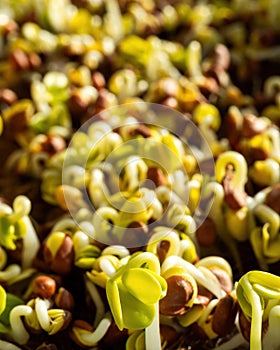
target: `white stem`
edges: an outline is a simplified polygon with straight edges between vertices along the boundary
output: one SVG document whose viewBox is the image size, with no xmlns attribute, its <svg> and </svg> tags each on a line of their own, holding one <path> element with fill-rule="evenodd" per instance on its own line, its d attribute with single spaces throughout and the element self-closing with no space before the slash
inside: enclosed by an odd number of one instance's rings
<svg viewBox="0 0 280 350">
<path fill-rule="evenodd" d="M 26 233 L 23 238 L 23 242 L 22 263 L 22 268 L 25 269 L 30 268 L 35 257 L 40 247 L 40 242 L 37 234 L 28 216 L 27 216 L 23 218 L 26 228 Z"/>
<path fill-rule="evenodd" d="M 109 259 L 104 258 L 100 260 L 100 266 L 101 270 L 107 274 L 107 276 L 111 277 L 115 274 L 116 270 L 112 263 L 111 263 Z"/>
<path fill-rule="evenodd" d="M 263 341 L 263 349 L 266 350 L 275 350 L 279 349 L 280 343 L 279 332 L 280 312 L 280 305 L 277 305 L 272 308 L 269 314 L 269 324 L 268 329 L 264 336 Z"/>
<path fill-rule="evenodd" d="M 125 247 L 121 245 L 112 245 L 107 247 L 102 251 L 101 255 L 116 255 L 120 257 L 121 258 L 125 257 L 129 255 L 131 255 L 130 254 L 129 250 Z"/>
<path fill-rule="evenodd" d="M 104 337 L 110 326 L 112 321 L 111 315 L 109 314 L 107 314 L 100 322 L 94 332 L 90 333 L 85 333 L 81 334 L 81 338 L 88 344 L 95 344 L 97 343 Z"/>
<path fill-rule="evenodd" d="M 87 234 L 81 231 L 76 231 L 72 238 L 73 243 L 75 252 L 76 254 L 83 248 L 89 245 L 89 238 Z"/>
<path fill-rule="evenodd" d="M 95 316 L 94 325 L 95 327 L 100 322 L 104 315 L 105 311 L 104 303 L 103 302 L 95 285 L 88 279 L 86 279 L 86 287 L 94 303 L 96 308 L 96 312 Z"/>
<path fill-rule="evenodd" d="M 19 265 L 15 264 L 12 264 L 8 266 L 4 271 L 0 271 L 0 281 L 5 281 L 5 282 L 9 281 L 9 280 L 14 278 L 20 274 L 21 273 L 21 269 Z"/>
<path fill-rule="evenodd" d="M 145 338 L 146 350 L 161 350 L 161 339 L 160 335 L 159 318 L 159 306 L 157 302 L 156 304 L 156 313 L 155 317 L 150 326 L 148 326 L 145 330 Z"/>
<path fill-rule="evenodd" d="M 38 319 L 39 323 L 43 330 L 44 330 L 47 332 L 50 330 L 51 324 L 50 318 L 48 314 L 48 305 L 45 300 L 39 299 L 40 298 L 36 299 L 35 306 L 36 315 Z"/>
<path fill-rule="evenodd" d="M 117 40 L 121 39 L 123 36 L 123 27 L 122 18 L 118 2 L 115 0 L 106 0 L 105 4 L 106 6 L 107 13 L 107 17 L 106 17 L 108 22 L 107 25 L 107 29 L 114 39 Z"/>
<path fill-rule="evenodd" d="M 219 299 L 212 299 L 204 309 L 201 316 L 200 317 L 197 322 L 199 326 L 201 326 L 206 323 L 211 313 L 218 303 L 219 301 Z"/>
<path fill-rule="evenodd" d="M 22 321 L 21 316 L 27 316 L 32 314 L 33 310 L 32 308 L 26 305 L 20 305 L 16 306 L 11 310 L 9 320 L 10 318 L 10 322 L 12 334 L 14 341 L 21 345 L 25 344 L 28 342 L 29 338 L 29 334 L 26 330 L 24 326 Z"/>
</svg>

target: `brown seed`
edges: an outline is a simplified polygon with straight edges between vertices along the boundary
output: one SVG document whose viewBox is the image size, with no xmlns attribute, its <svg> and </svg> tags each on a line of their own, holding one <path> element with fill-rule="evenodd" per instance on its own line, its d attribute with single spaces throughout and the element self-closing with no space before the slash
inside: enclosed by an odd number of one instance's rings
<svg viewBox="0 0 280 350">
<path fill-rule="evenodd" d="M 270 191 L 267 195 L 264 203 L 280 215 L 280 182 L 272 187 Z"/>
<path fill-rule="evenodd" d="M 251 319 L 246 317 L 240 307 L 238 309 L 238 322 L 241 333 L 244 338 L 249 342 L 250 342 L 251 332 Z M 267 331 L 269 324 L 268 325 L 268 320 L 264 320 L 266 321 L 262 322 L 262 335 L 264 335 Z"/>
<path fill-rule="evenodd" d="M 231 108 L 227 114 L 226 114 L 222 124 L 221 131 L 222 136 L 227 138 L 229 142 L 230 146 L 234 148 L 240 139 L 242 131 L 242 126 L 243 120 L 242 116 L 238 113 L 234 113 L 234 108 L 232 111 Z"/>
<path fill-rule="evenodd" d="M 159 305 L 160 313 L 164 315 L 171 316 L 176 316 L 181 315 L 185 313 L 187 309 L 186 305 L 191 298 L 193 293 L 193 289 L 191 283 L 179 275 L 175 275 L 167 278 L 166 281 L 168 286 L 167 293 L 165 297 L 159 301 Z"/>
<path fill-rule="evenodd" d="M 98 71 L 96 71 L 92 74 L 92 78 L 93 86 L 98 90 L 99 90 L 105 87 L 106 85 L 106 81 L 102 73 Z"/>
<path fill-rule="evenodd" d="M 163 172 L 160 168 L 154 167 L 149 167 L 147 173 L 147 179 L 151 180 L 155 186 L 156 187 L 163 186 L 167 184 L 167 180 Z"/>
<path fill-rule="evenodd" d="M 21 133 L 24 133 L 28 128 L 28 123 L 30 119 L 30 117 L 26 111 L 21 110 L 23 111 L 18 111 L 11 115 L 5 122 L 5 127 L 4 132 L 5 130 L 5 136 L 10 140 L 14 140 L 15 136 Z"/>
<path fill-rule="evenodd" d="M 246 317 L 241 309 L 238 312 L 238 317 L 239 327 L 242 335 L 249 343 L 250 339 L 251 321 Z"/>
<path fill-rule="evenodd" d="M 16 102 L 18 98 L 16 93 L 13 91 L 9 89 L 5 88 L 1 89 L 0 90 L 0 101 L 6 104 L 7 105 L 11 105 Z"/>
<path fill-rule="evenodd" d="M 231 332 L 234 327 L 235 320 L 237 313 L 237 304 L 235 300 L 229 295 L 227 295 L 219 300 L 218 304 L 216 306 L 213 317 L 212 318 L 212 330 L 220 336 L 225 336 Z"/>
<path fill-rule="evenodd" d="M 229 207 L 234 210 L 238 210 L 245 206 L 246 204 L 246 200 L 247 196 L 246 192 L 240 190 L 234 187 L 233 182 L 233 177 L 234 176 L 229 173 L 228 174 L 227 173 L 222 181 L 222 185 L 224 190 L 224 200 L 228 206 Z"/>
<path fill-rule="evenodd" d="M 178 339 L 179 335 L 177 331 L 172 327 L 167 325 L 160 325 L 160 333 L 164 343 L 166 342 L 168 346 L 171 346 L 175 344 Z"/>
<path fill-rule="evenodd" d="M 31 68 L 38 68 L 42 63 L 42 61 L 39 55 L 35 53 L 30 53 L 28 57 L 29 57 L 29 61 Z"/>
<path fill-rule="evenodd" d="M 157 245 L 157 249 L 156 249 L 159 261 L 160 261 L 160 265 L 165 259 L 167 254 L 170 247 L 170 242 L 166 240 L 162 240 L 164 241 L 160 241 Z"/>
<path fill-rule="evenodd" d="M 68 100 L 68 106 L 71 114 L 75 116 L 79 116 L 83 114 L 87 111 L 87 109 L 89 106 L 89 101 L 81 96 L 78 92 L 78 90 L 73 90 Z"/>
<path fill-rule="evenodd" d="M 47 153 L 51 155 L 53 155 L 62 151 L 66 147 L 66 143 L 62 137 L 54 135 L 53 135 L 46 136 L 46 138 L 43 143 L 42 141 L 41 148 L 42 146 L 42 151 Z"/>
<path fill-rule="evenodd" d="M 103 88 L 99 90 L 99 94 L 96 101 L 95 106 L 96 113 L 102 112 L 103 110 L 111 107 L 115 104 L 116 100 L 116 99 L 115 95 L 105 88 Z"/>
<path fill-rule="evenodd" d="M 45 275 L 43 275 L 35 278 L 32 282 L 32 288 L 35 294 L 36 294 L 42 298 L 47 299 L 51 298 L 55 293 L 56 289 L 56 281 L 52 278 Z"/>
<path fill-rule="evenodd" d="M 269 156 L 269 151 L 265 150 L 266 149 L 253 147 L 250 149 L 250 153 L 252 160 L 252 161 L 263 160 L 267 159 Z"/>
<path fill-rule="evenodd" d="M 10 58 L 11 60 L 12 65 L 17 69 L 20 70 L 28 70 L 30 67 L 30 63 L 28 55 L 23 50 L 19 49 L 15 49 L 11 54 Z"/>
<path fill-rule="evenodd" d="M 217 44 L 214 50 L 214 65 L 219 68 L 223 70 L 227 70 L 229 68 L 231 60 L 231 56 L 229 50 L 226 46 L 222 44 Z"/>
<path fill-rule="evenodd" d="M 204 340 L 205 341 L 209 340 L 209 338 L 208 336 L 202 327 L 201 327 L 196 323 L 195 323 L 191 325 L 192 334 L 194 339 L 199 339 L 200 342 Z M 188 349 L 183 349 L 186 350 Z"/>
<path fill-rule="evenodd" d="M 128 330 L 124 328 L 121 332 L 113 321 L 105 335 L 102 339 L 100 343 L 102 349 L 104 344 L 104 348 L 109 349 L 124 349 L 125 347 L 125 342 L 126 344 Z"/>
<path fill-rule="evenodd" d="M 152 136 L 151 132 L 149 128 L 143 124 L 137 124 L 137 126 L 131 130 L 130 135 L 131 136 L 133 137 L 139 135 L 144 137 L 145 138 L 151 137 Z"/>
<path fill-rule="evenodd" d="M 64 318 L 63 316 L 64 322 L 64 323 L 62 327 L 61 326 L 60 331 L 62 331 L 66 329 L 70 324 L 72 320 L 72 313 L 67 310 L 65 310 L 64 313 Z"/>
<path fill-rule="evenodd" d="M 263 118 L 254 116 L 255 115 L 249 114 L 244 116 L 243 126 L 242 131 L 243 136 L 249 138 L 262 133 L 267 129 L 268 125 L 268 124 Z"/>
<path fill-rule="evenodd" d="M 61 245 L 57 251 L 55 256 L 52 255 L 52 253 L 49 248 L 45 244 L 43 251 L 44 259 L 47 264 L 51 270 L 59 274 L 64 275 L 68 274 L 71 270 L 73 265 L 74 259 L 74 249 L 72 240 L 70 236 L 66 235 Z"/>
<path fill-rule="evenodd" d="M 55 297 L 55 303 L 57 307 L 62 309 L 71 311 L 74 307 L 75 304 L 73 296 L 69 291 L 62 287 L 60 287 Z"/>
<path fill-rule="evenodd" d="M 218 85 L 217 80 L 212 77 L 206 77 L 201 81 L 197 84 L 197 85 L 202 93 L 204 95 L 208 96 L 211 94 L 217 94 L 219 90 L 219 86 Z"/>
<path fill-rule="evenodd" d="M 198 301 L 200 299 L 202 303 L 207 305 L 211 299 L 212 300 L 214 297 L 214 295 L 205 287 L 199 284 L 197 284 L 198 289 L 198 293 L 197 297 Z"/>
<path fill-rule="evenodd" d="M 200 246 L 204 247 L 208 247 L 212 246 L 215 242 L 217 237 L 217 232 L 215 224 L 213 220 L 209 218 L 206 218 L 201 225 L 197 228 L 196 233 L 196 238 L 199 245 Z"/>
</svg>

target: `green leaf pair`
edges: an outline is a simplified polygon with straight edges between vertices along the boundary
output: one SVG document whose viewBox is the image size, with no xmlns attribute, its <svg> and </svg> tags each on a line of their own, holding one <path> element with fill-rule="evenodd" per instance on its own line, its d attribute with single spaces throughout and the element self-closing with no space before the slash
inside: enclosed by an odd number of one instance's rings
<svg viewBox="0 0 280 350">
<path fill-rule="evenodd" d="M 159 266 L 155 265 L 160 263 L 155 261 L 156 257 L 151 253 L 146 253 L 134 254 L 125 266 L 122 266 L 116 273 L 116 274 L 107 281 L 106 288 L 107 298 L 115 321 L 117 326 L 121 331 L 123 328 L 132 329 L 142 329 L 148 327 L 152 322 L 156 313 L 156 303 L 166 295 L 167 288 L 167 284 L 164 278 L 159 275 Z"/>
</svg>

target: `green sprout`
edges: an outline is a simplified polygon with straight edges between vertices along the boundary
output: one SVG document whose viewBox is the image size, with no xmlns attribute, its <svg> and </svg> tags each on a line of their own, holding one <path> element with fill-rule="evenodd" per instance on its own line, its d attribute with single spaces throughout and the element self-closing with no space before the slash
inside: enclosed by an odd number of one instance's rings
<svg viewBox="0 0 280 350">
<path fill-rule="evenodd" d="M 24 196 L 17 196 L 13 203 L 13 209 L 7 205 L 3 204 L 1 205 L 0 224 L 0 229 L 1 233 L 0 238 L 0 245 L 7 249 L 14 250 L 16 249 L 16 241 L 24 237 L 26 233 L 27 226 L 26 217 L 29 213 L 31 208 L 31 204 L 28 198 Z"/>
<path fill-rule="evenodd" d="M 278 304 L 280 300 L 280 277 L 274 275 L 270 273 L 261 271 L 251 271 L 241 277 L 236 287 L 236 292 L 239 304 L 245 316 L 251 321 L 250 340 L 250 348 L 256 350 L 262 350 L 262 324 L 267 318 L 270 313 L 268 308 L 270 308 L 270 301 L 275 300 Z"/>
<path fill-rule="evenodd" d="M 144 253 L 137 253 L 133 255 L 125 266 L 120 267 L 112 277 L 107 281 L 106 290 L 108 300 L 116 325 L 121 330 L 125 328 L 130 329 L 142 329 L 148 327 L 152 322 L 156 315 L 156 303 L 166 295 L 167 287 L 166 280 L 159 275 L 160 268 L 158 258 L 152 253 L 146 252 Z"/>
</svg>

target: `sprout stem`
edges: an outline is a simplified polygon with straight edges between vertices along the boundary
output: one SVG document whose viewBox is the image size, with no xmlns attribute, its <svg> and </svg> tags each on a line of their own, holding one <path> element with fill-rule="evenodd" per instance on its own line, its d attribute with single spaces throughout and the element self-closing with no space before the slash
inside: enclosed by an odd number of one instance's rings
<svg viewBox="0 0 280 350">
<path fill-rule="evenodd" d="M 104 303 L 103 302 L 100 296 L 96 287 L 90 280 L 86 279 L 86 286 L 89 293 L 96 307 L 96 312 L 95 316 L 94 325 L 95 326 L 99 323 L 104 315 L 105 311 Z"/>
<path fill-rule="evenodd" d="M 29 338 L 29 334 L 26 330 L 24 326 L 22 321 L 21 316 L 27 316 L 32 314 L 33 310 L 32 308 L 26 305 L 18 305 L 13 308 L 10 313 L 10 323 L 12 332 L 12 336 L 15 341 L 19 344 L 22 345 L 27 343 Z"/>
<path fill-rule="evenodd" d="M 90 333 L 85 333 L 81 334 L 81 337 L 86 343 L 95 344 L 101 340 L 104 336 L 108 330 L 111 324 L 112 320 L 111 316 L 110 314 L 106 314 L 105 316 L 100 322 L 94 332 Z"/>
<path fill-rule="evenodd" d="M 159 317 L 159 307 L 158 303 L 155 304 L 156 310 L 156 314 L 154 319 L 150 326 L 148 326 L 145 330 L 145 336 L 146 350 L 161 350 L 161 340 L 160 336 Z"/>
</svg>

